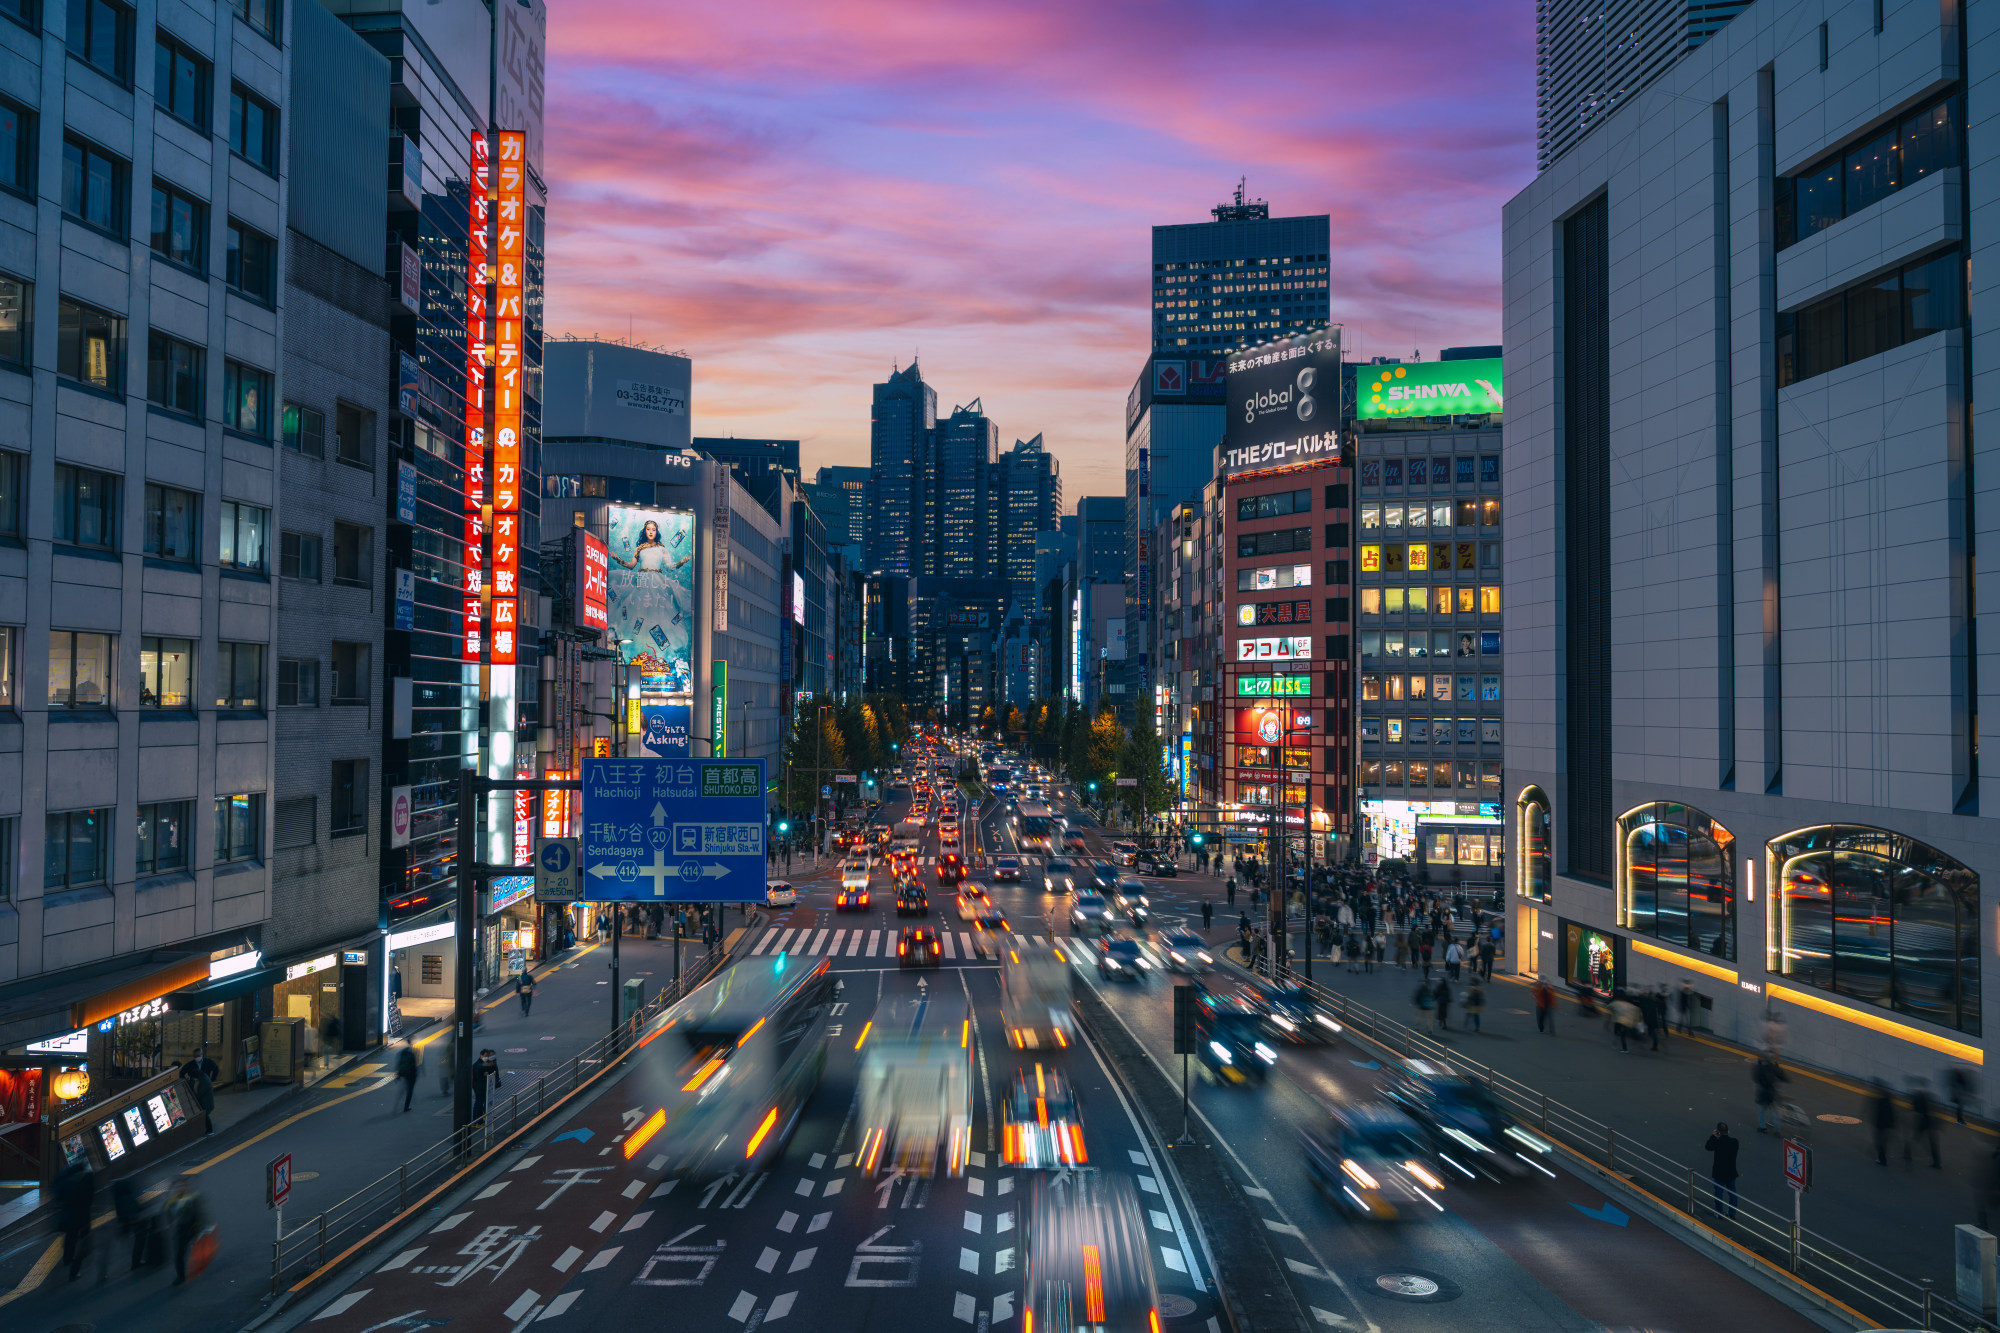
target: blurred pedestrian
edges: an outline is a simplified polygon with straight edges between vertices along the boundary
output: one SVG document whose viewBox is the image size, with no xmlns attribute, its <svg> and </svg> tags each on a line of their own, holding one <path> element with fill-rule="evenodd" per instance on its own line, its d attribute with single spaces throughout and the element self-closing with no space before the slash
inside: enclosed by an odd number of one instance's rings
<svg viewBox="0 0 2000 1333">
<path fill-rule="evenodd" d="M 1924 1079 L 1914 1079 L 1910 1093 L 1911 1113 L 1911 1129 L 1904 1146 L 1904 1161 L 1911 1161 L 1914 1148 L 1921 1142 L 1927 1144 L 1934 1169 L 1941 1169 L 1941 1156 L 1937 1121 L 1931 1096 Z"/>
<path fill-rule="evenodd" d="M 1681 1028 L 1684 1034 L 1692 1036 L 1694 1015 L 1697 1002 L 1695 993 L 1688 979 L 1684 978 L 1680 982 L 1677 999 Z"/>
<path fill-rule="evenodd" d="M 1943 1078 L 1944 1099 L 1952 1105 L 1957 1123 L 1961 1126 L 1966 1125 L 1965 1112 L 1966 1105 L 1973 1095 L 1973 1081 L 1969 1070 L 1963 1065 L 1956 1064 L 1946 1067 Z"/>
<path fill-rule="evenodd" d="M 406 1040 L 397 1055 L 396 1074 L 403 1084 L 405 1090 L 402 1111 L 407 1112 L 411 1109 L 411 1103 L 417 1082 L 419 1062 L 415 1043 Z"/>
<path fill-rule="evenodd" d="M 1451 939 L 1444 952 L 1443 959 L 1447 975 L 1453 982 L 1459 981 L 1463 952 L 1461 946 L 1455 939 Z"/>
<path fill-rule="evenodd" d="M 1740 1143 L 1729 1134 L 1727 1123 L 1718 1122 L 1715 1131 L 1707 1140 L 1704 1146 L 1712 1155 L 1711 1178 L 1717 1216 L 1735 1217 L 1739 1197 L 1736 1183 L 1739 1175 L 1737 1163 Z"/>
<path fill-rule="evenodd" d="M 484 1117 L 487 1104 L 489 1083 L 493 1089 L 501 1088 L 501 1072 L 495 1051 L 490 1047 L 481 1050 L 472 1070 L 473 1118 L 478 1119 Z"/>
<path fill-rule="evenodd" d="M 1452 999 L 1451 985 L 1441 976 L 1434 985 L 1436 1008 L 1439 1028 L 1444 1031 L 1449 1031 L 1448 1014 Z"/>
<path fill-rule="evenodd" d="M 524 1019 L 530 1015 L 536 987 L 536 982 L 531 972 L 524 969 L 517 981 L 517 990 Z"/>
<path fill-rule="evenodd" d="M 1213 905 L 1212 900 L 1204 899 L 1202 906 L 1203 930 L 1212 929 L 1213 913 Z"/>
<path fill-rule="evenodd" d="M 1468 1029 L 1473 1033 L 1481 1032 L 1482 1019 L 1486 1006 L 1485 993 L 1476 972 L 1465 994 L 1463 1003 Z"/>
<path fill-rule="evenodd" d="M 1233 875 L 1226 880 L 1227 905 L 1235 905 L 1237 889 L 1237 882 Z"/>
<path fill-rule="evenodd" d="M 1897 1111 L 1892 1093 L 1886 1083 L 1878 1077 L 1874 1084 L 1874 1095 L 1871 1107 L 1871 1125 L 1877 1164 L 1886 1166 L 1888 1147 L 1897 1122 Z"/>
<path fill-rule="evenodd" d="M 1532 990 L 1538 1032 L 1553 1036 L 1555 1031 L 1555 1020 L 1556 997 L 1553 987 L 1543 978 L 1537 977 Z"/>
<path fill-rule="evenodd" d="M 183 1285 L 188 1277 L 189 1257 L 196 1241 L 209 1225 L 209 1214 L 205 1200 L 193 1187 L 185 1175 L 176 1178 L 166 1206 L 169 1231 L 173 1245 L 176 1275 L 173 1285 Z"/>
<path fill-rule="evenodd" d="M 458 1039 L 454 1024 L 453 1028 L 445 1033 L 441 1050 L 441 1063 L 439 1067 L 439 1079 L 441 1095 L 449 1095 L 456 1070 L 456 1059 Z"/>
<path fill-rule="evenodd" d="M 197 1065 L 191 1081 L 192 1096 L 196 1106 L 202 1113 L 204 1121 L 204 1136 L 211 1135 L 215 1132 L 212 1117 L 215 1101 L 214 1084 L 211 1077 L 202 1066 Z"/>
<path fill-rule="evenodd" d="M 1436 998 L 1428 981 L 1420 981 L 1414 996 L 1414 1004 L 1418 1012 L 1418 1020 L 1428 1035 L 1435 1035 L 1436 1005 Z"/>
<path fill-rule="evenodd" d="M 81 1157 L 69 1163 L 56 1175 L 52 1190 L 56 1206 L 55 1220 L 63 1239 L 62 1257 L 67 1267 L 68 1280 L 74 1281 L 80 1275 L 91 1241 L 91 1216 L 96 1184 L 95 1174 L 86 1157 Z"/>
<path fill-rule="evenodd" d="M 1621 992 L 1611 1003 L 1610 1016 L 1612 1025 L 1621 1053 L 1629 1053 L 1628 1039 L 1636 1034 L 1642 1019 L 1638 1007 Z"/>
<path fill-rule="evenodd" d="M 1759 1133 L 1767 1133 L 1769 1128 L 1777 1128 L 1779 1123 L 1775 1105 L 1777 1098 L 1777 1083 L 1788 1080 L 1779 1062 L 1768 1052 L 1759 1055 L 1752 1069 Z"/>
<path fill-rule="evenodd" d="M 136 1176 L 128 1175 L 114 1181 L 112 1187 L 114 1214 L 122 1236 L 130 1241 L 130 1268 L 135 1272 L 159 1262 L 161 1249 L 158 1238 L 158 1221 L 144 1194 L 144 1187 Z"/>
</svg>

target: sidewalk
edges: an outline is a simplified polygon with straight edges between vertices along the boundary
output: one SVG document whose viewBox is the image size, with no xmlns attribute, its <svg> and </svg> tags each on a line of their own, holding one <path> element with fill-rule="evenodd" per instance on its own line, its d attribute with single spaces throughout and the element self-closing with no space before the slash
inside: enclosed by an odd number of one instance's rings
<svg viewBox="0 0 2000 1333">
<path fill-rule="evenodd" d="M 1465 1032 L 1463 1010 L 1455 1005 L 1438 1040 L 1696 1170 L 1705 1188 L 1709 1159 L 1702 1145 L 1720 1120 L 1741 1143 L 1742 1196 L 1788 1214 L 1794 1198 L 1783 1177 L 1780 1138 L 1758 1133 L 1749 1051 L 1705 1036 L 1667 1035 L 1655 1053 L 1649 1039 L 1623 1054 L 1601 1018 L 1588 1018 L 1565 996 L 1551 1036 L 1537 1034 L 1526 982 L 1497 972 L 1487 987 L 1482 1033 Z M 1878 1165 L 1872 1152 L 1871 1099 L 1860 1086 L 1789 1065 L 1779 1097 L 1805 1110 L 1814 1157 L 1812 1190 L 1803 1199 L 1804 1226 L 1883 1266 L 1916 1280 L 1929 1279 L 1947 1296 L 1953 1289 L 1953 1226 L 1979 1221 L 1979 1194 L 2000 1161 L 2000 1137 L 1982 1126 L 1941 1125 L 1942 1169 L 1932 1169 L 1924 1144 L 1906 1161 L 1906 1131 L 1893 1139 L 1887 1166 Z M 1418 969 L 1379 965 L 1373 974 L 1347 972 L 1345 964 L 1315 959 L 1314 980 L 1400 1022 L 1415 1025 Z M 1454 991 L 1461 996 L 1471 973 L 1466 969 Z"/>
<path fill-rule="evenodd" d="M 217 1098 L 217 1132 L 153 1173 L 144 1183 L 162 1193 L 176 1176 L 186 1176 L 205 1197 L 218 1230 L 219 1252 L 207 1274 L 183 1287 L 172 1287 L 172 1266 L 132 1275 L 127 1251 L 110 1219 L 108 1187 L 99 1186 L 95 1246 L 79 1282 L 68 1283 L 46 1213 L 0 1240 L 0 1321 L 13 1333 L 42 1333 L 66 1325 L 209 1333 L 246 1324 L 268 1304 L 275 1218 L 264 1205 L 264 1167 L 281 1153 L 293 1154 L 295 1184 L 286 1211 L 288 1231 L 437 1142 L 451 1131 L 452 1099 L 442 1091 L 436 1055 L 424 1063 L 410 1112 L 403 1112 L 403 1088 L 394 1075 L 393 1045 L 370 1052 L 303 1093 L 288 1087 Z M 529 1084 L 610 1030 L 613 1008 L 608 943 L 575 950 L 541 970 L 532 1016 L 524 1017 L 510 987 L 479 1000 L 476 1048 L 490 1045 L 500 1054 L 503 1096 Z M 673 975 L 673 941 L 625 938 L 621 943 L 621 978 L 647 977 L 649 994 Z M 439 1023 L 413 1036 L 420 1053 L 427 1053 L 450 1029 Z M 700 943 L 684 944 L 684 968 L 704 955 Z M 98 1283 L 100 1259 L 109 1257 L 110 1281 Z"/>
</svg>

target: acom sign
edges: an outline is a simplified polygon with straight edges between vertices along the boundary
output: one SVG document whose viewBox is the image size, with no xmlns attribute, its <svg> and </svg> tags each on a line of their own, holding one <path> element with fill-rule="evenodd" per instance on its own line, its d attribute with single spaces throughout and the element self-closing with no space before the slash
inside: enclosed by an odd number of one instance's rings
<svg viewBox="0 0 2000 1333">
<path fill-rule="evenodd" d="M 1226 369 L 1227 427 L 1223 451 L 1224 475 L 1337 459 L 1340 454 L 1341 355 L 1338 329 L 1328 329 L 1245 350 L 1230 357 Z"/>
</svg>

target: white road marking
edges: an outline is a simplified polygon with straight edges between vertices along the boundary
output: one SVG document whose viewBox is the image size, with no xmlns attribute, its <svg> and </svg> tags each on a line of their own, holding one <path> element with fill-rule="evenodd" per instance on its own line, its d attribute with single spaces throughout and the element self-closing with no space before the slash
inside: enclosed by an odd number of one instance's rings
<svg viewBox="0 0 2000 1333">
<path fill-rule="evenodd" d="M 998 1193 L 1003 1196 L 1013 1192 L 1015 1181 L 1012 1176 L 1001 1178 L 998 1188 Z"/>
<path fill-rule="evenodd" d="M 967 1177 L 966 1186 L 968 1193 L 974 1196 L 984 1196 L 984 1181 L 976 1177 Z"/>
<path fill-rule="evenodd" d="M 1156 1194 L 1161 1193 L 1157 1179 L 1150 1176 L 1141 1175 L 1137 1178 L 1141 1189 L 1149 1193 Z"/>
<path fill-rule="evenodd" d="M 470 1216 L 471 1212 L 461 1212 L 451 1216 L 431 1229 L 431 1234 L 441 1233 L 450 1230 Z"/>
<path fill-rule="evenodd" d="M 954 1298 L 953 1314 L 954 1318 L 967 1323 L 973 1323 L 975 1314 L 976 1302 L 972 1296 L 962 1292 L 957 1292 Z"/>
<path fill-rule="evenodd" d="M 574 1264 L 576 1260 L 582 1256 L 583 1251 L 579 1248 L 572 1246 L 567 1248 L 557 1259 L 552 1262 L 551 1267 L 560 1272 L 567 1273 Z"/>
<path fill-rule="evenodd" d="M 788 1274 L 802 1271 L 809 1267 L 816 1256 L 817 1247 L 809 1247 L 798 1252 L 787 1270 Z"/>
<path fill-rule="evenodd" d="M 836 930 L 827 953 L 831 956 L 839 954 L 848 932 L 844 930 Z"/>
<path fill-rule="evenodd" d="M 851 938 L 845 956 L 855 956 L 859 951 L 863 942 L 863 932 L 857 929 L 852 932 Z M 872 946 L 869 953 L 873 954 Z"/>
<path fill-rule="evenodd" d="M 791 1312 L 798 1292 L 792 1291 L 775 1296 L 765 1314 L 765 1323 L 787 1316 Z"/>
<path fill-rule="evenodd" d="M 1008 1291 L 996 1297 L 993 1302 L 989 1327 L 993 1325 L 997 1325 L 1012 1317 L 1014 1293 Z"/>
<path fill-rule="evenodd" d="M 1279 1222 L 1268 1218 L 1263 1220 L 1265 1226 L 1271 1231 L 1303 1239 L 1303 1234 L 1298 1227 L 1289 1223 Z"/>
<path fill-rule="evenodd" d="M 751 1292 L 742 1290 L 728 1311 L 729 1317 L 740 1323 L 746 1321 L 755 1305 L 755 1299 Z"/>
<path fill-rule="evenodd" d="M 807 1234 L 812 1234 L 824 1229 L 830 1222 L 832 1212 L 822 1212 L 814 1216 L 807 1228 Z"/>
<path fill-rule="evenodd" d="M 615 1214 L 609 1211 L 603 1211 L 589 1226 L 593 1231 L 602 1232 L 615 1220 Z"/>
<path fill-rule="evenodd" d="M 1128 1150 L 1128 1156 L 1133 1163 L 1140 1166 L 1149 1166 L 1149 1161 L 1145 1154 L 1137 1150 Z"/>
<path fill-rule="evenodd" d="M 537 1322 L 559 1316 L 564 1313 L 581 1295 L 581 1291 L 568 1291 L 558 1295 L 538 1317 Z"/>
<path fill-rule="evenodd" d="M 983 1219 L 981 1214 L 968 1210 L 963 1215 L 963 1225 L 965 1229 L 976 1234 L 982 1234 Z"/>
<path fill-rule="evenodd" d="M 948 931 L 941 931 L 940 935 L 944 956 L 949 959 L 956 960 L 958 956 L 956 950 L 952 934 Z"/>
<path fill-rule="evenodd" d="M 999 1250 L 995 1256 L 994 1271 L 996 1275 L 1013 1270 L 1016 1251 L 1012 1247 Z"/>
<path fill-rule="evenodd" d="M 346 1293 L 331 1303 L 327 1307 L 314 1317 L 315 1321 L 337 1316 L 343 1314 L 370 1293 L 371 1289 L 360 1289 Z"/>
<path fill-rule="evenodd" d="M 510 1172 L 527 1168 L 532 1166 L 541 1160 L 541 1155 L 530 1155 L 522 1159 L 509 1168 Z"/>
<path fill-rule="evenodd" d="M 1187 1266 L 1179 1250 L 1167 1247 L 1162 1247 L 1160 1252 L 1163 1260 L 1167 1267 L 1177 1272 L 1187 1273 Z"/>
<path fill-rule="evenodd" d="M 872 930 L 869 935 L 865 956 L 874 957 L 878 955 L 878 951 L 882 941 L 882 930 Z"/>
<path fill-rule="evenodd" d="M 404 1267 L 422 1252 L 425 1247 L 417 1247 L 401 1252 L 379 1267 L 378 1272 L 393 1271 Z"/>
<path fill-rule="evenodd" d="M 855 1159 L 855 1154 L 842 1154 L 837 1157 L 834 1165 L 836 1169 L 844 1169 L 851 1165 Z"/>
<path fill-rule="evenodd" d="M 781 1255 L 777 1249 L 765 1247 L 759 1257 L 755 1262 L 755 1267 L 766 1273 L 773 1272 Z"/>
<path fill-rule="evenodd" d="M 1268 1190 L 1261 1188 L 1245 1187 L 1244 1191 L 1247 1195 L 1269 1201 L 1273 1198 Z"/>
<path fill-rule="evenodd" d="M 539 1301 L 539 1295 L 531 1289 L 525 1291 L 502 1313 L 507 1320 L 518 1320 L 529 1312 Z"/>
<path fill-rule="evenodd" d="M 840 1193 L 845 1183 L 844 1178 L 835 1178 L 828 1182 L 822 1196 L 828 1197 Z"/>
<path fill-rule="evenodd" d="M 666 1155 L 662 1154 L 653 1156 L 648 1162 L 646 1169 L 649 1171 L 658 1171 L 667 1164 L 668 1159 Z"/>
<path fill-rule="evenodd" d="M 1320 1323 L 1334 1327 L 1361 1327 L 1341 1316 L 1316 1307 L 1309 1307 L 1310 1312 Z M 1215 1320 L 1211 1318 L 1211 1326 L 1215 1325 Z"/>
<path fill-rule="evenodd" d="M 970 934 L 961 931 L 959 936 L 965 957 L 970 958 L 977 956 Z"/>
<path fill-rule="evenodd" d="M 793 1231 L 799 1219 L 799 1215 L 789 1211 L 782 1213 L 776 1225 L 779 1230 L 788 1234 Z"/>
<path fill-rule="evenodd" d="M 646 1182 L 642 1179 L 635 1179 L 626 1186 L 621 1192 L 622 1196 L 628 1199 L 635 1198 L 645 1189 Z"/>
<path fill-rule="evenodd" d="M 608 1265 L 620 1251 L 622 1247 L 612 1246 L 599 1251 L 584 1267 L 583 1272 L 597 1271 Z"/>
<path fill-rule="evenodd" d="M 809 1167 L 814 1170 L 818 1170 L 824 1167 L 826 1159 L 824 1154 L 820 1153 L 814 1153 L 809 1158 Z"/>
<path fill-rule="evenodd" d="M 973 1250 L 961 1247 L 959 1258 L 959 1265 L 962 1270 L 976 1275 L 979 1271 L 979 1254 Z"/>
<path fill-rule="evenodd" d="M 620 1233 L 633 1231 L 641 1228 L 648 1223 L 653 1215 L 653 1211 L 649 1210 L 634 1214 L 620 1229 Z"/>
<path fill-rule="evenodd" d="M 678 1182 L 678 1178 L 665 1181 L 655 1187 L 648 1196 L 649 1200 L 659 1198 L 671 1192 Z"/>
<path fill-rule="evenodd" d="M 807 1178 L 802 1178 L 798 1184 L 795 1191 L 799 1196 L 811 1196 L 816 1182 Z"/>
<path fill-rule="evenodd" d="M 827 929 L 822 929 L 818 933 L 810 947 L 801 950 L 802 953 L 809 955 L 817 955 L 823 952 L 821 947 L 832 932 Z"/>
<path fill-rule="evenodd" d="M 1170 1220 L 1164 1212 L 1157 1210 L 1149 1210 L 1149 1215 L 1152 1226 L 1156 1229 L 1167 1231 L 1172 1231 Z"/>
<path fill-rule="evenodd" d="M 999 1216 L 996 1226 L 996 1233 L 1005 1233 L 1011 1231 L 1014 1225 L 1014 1214 L 1010 1212 L 1002 1212 Z"/>
</svg>

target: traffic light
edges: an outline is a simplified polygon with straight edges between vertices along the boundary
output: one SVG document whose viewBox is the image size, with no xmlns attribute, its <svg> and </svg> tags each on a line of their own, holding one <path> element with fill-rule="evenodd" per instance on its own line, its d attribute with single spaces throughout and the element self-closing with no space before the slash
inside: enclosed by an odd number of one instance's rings
<svg viewBox="0 0 2000 1333">
<path fill-rule="evenodd" d="M 788 821 L 782 820 L 778 822 L 778 832 L 782 835 L 788 834 L 790 825 Z"/>
<path fill-rule="evenodd" d="M 1195 847 L 1199 847 L 1204 844 L 1205 836 L 1202 832 L 1197 831 L 1190 834 L 1190 844 Z"/>
</svg>

